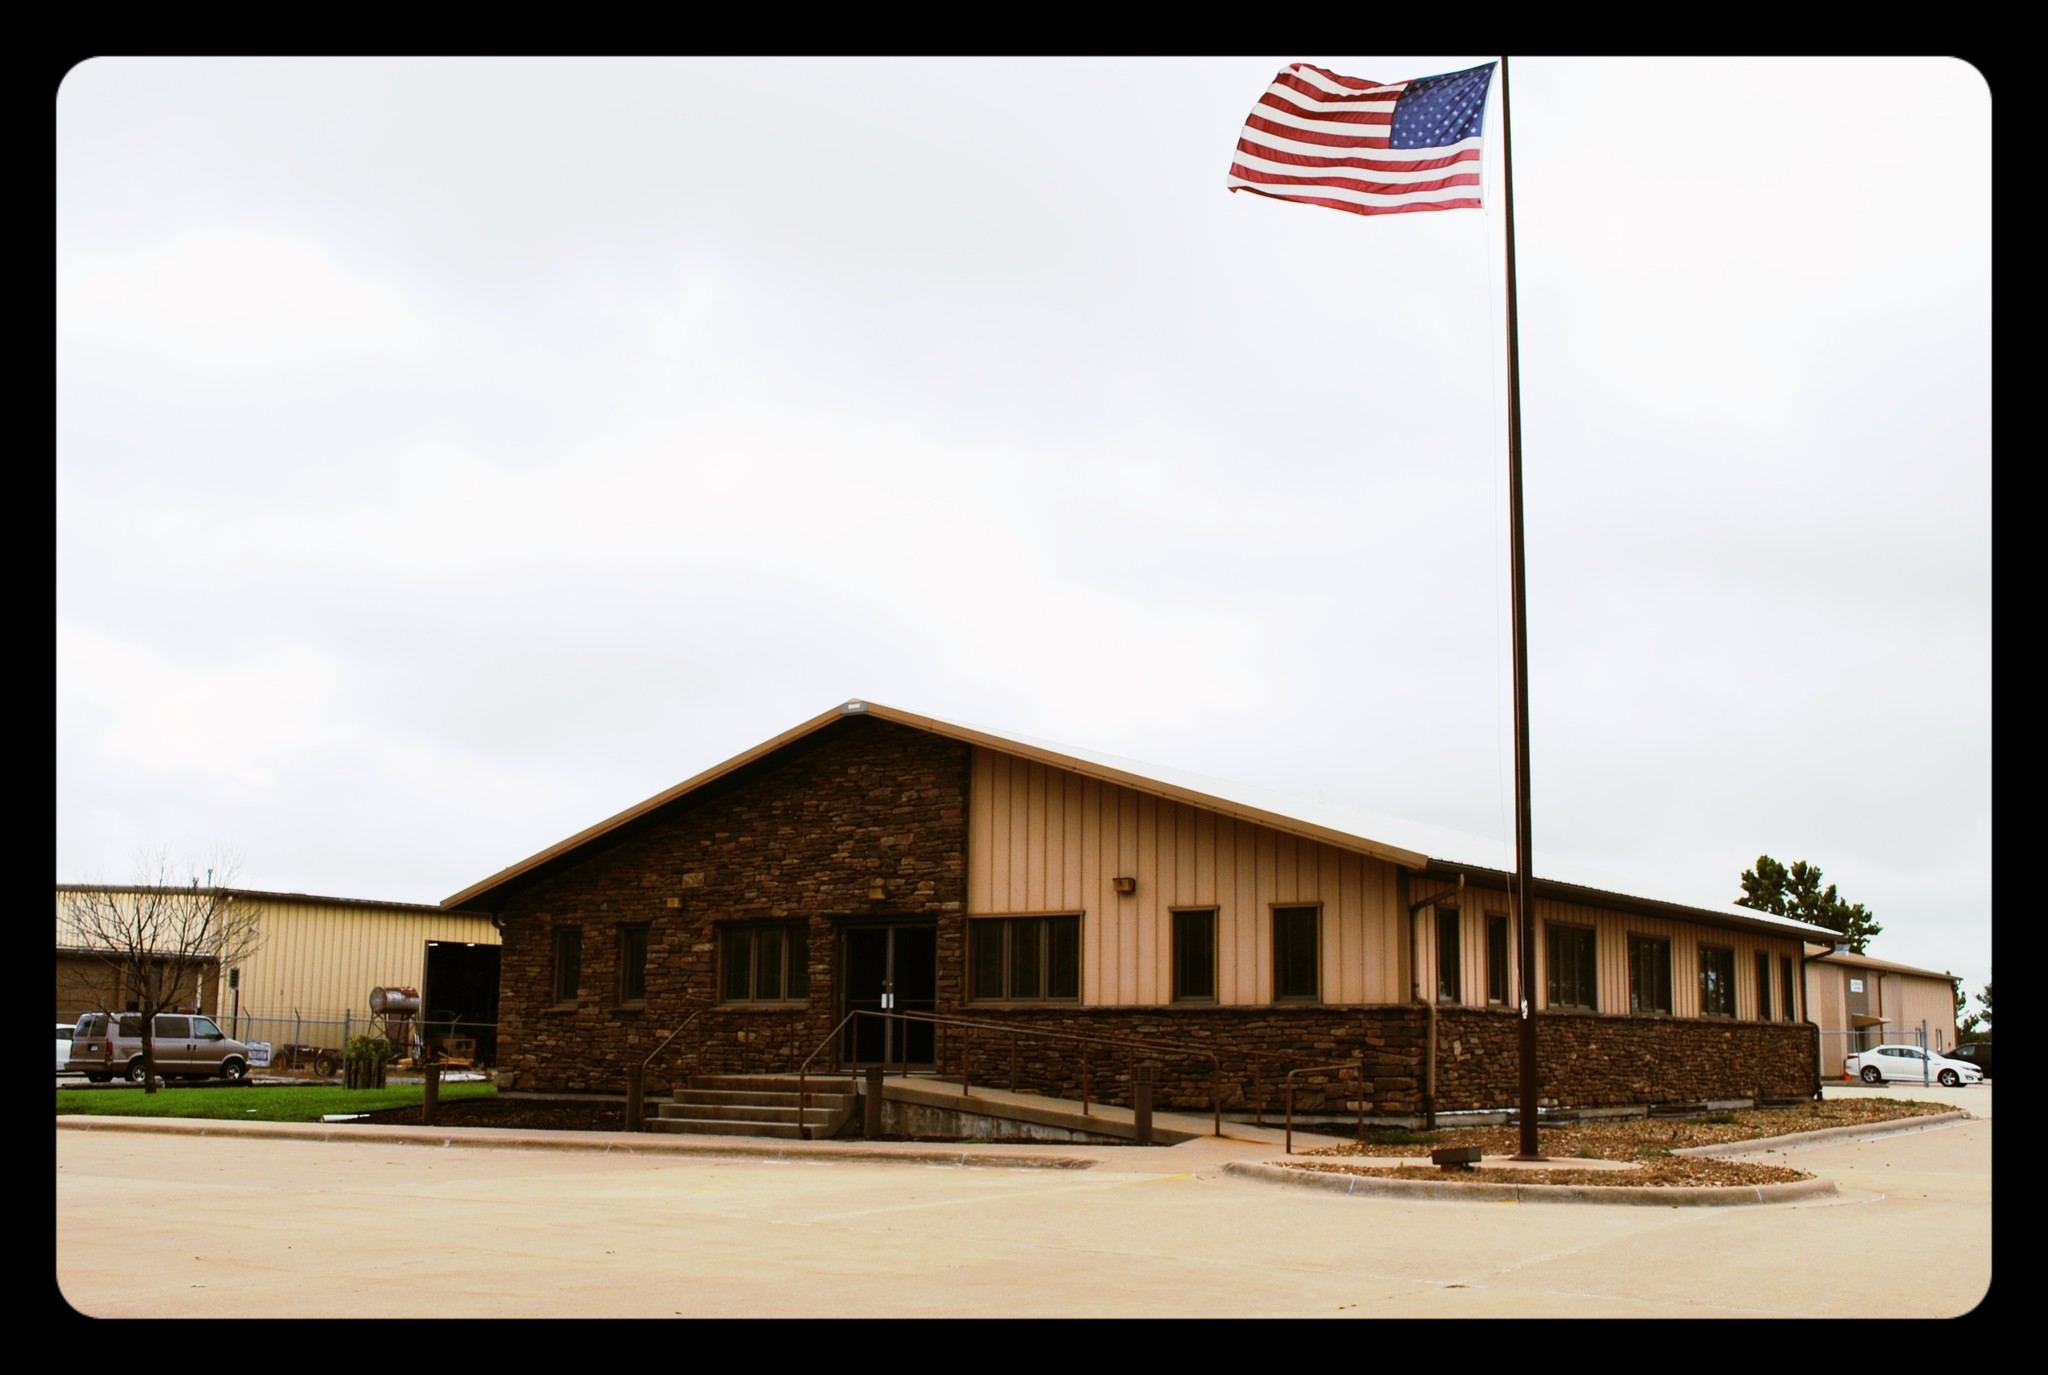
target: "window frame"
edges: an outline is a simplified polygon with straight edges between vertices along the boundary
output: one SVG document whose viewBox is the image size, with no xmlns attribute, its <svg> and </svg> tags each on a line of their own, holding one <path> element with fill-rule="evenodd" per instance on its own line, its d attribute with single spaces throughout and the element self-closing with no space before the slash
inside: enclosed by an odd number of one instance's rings
<svg viewBox="0 0 2048 1375">
<path fill-rule="evenodd" d="M 1171 926 L 1170 996 L 1173 1003 L 1214 1004 L 1219 1001 L 1218 939 L 1219 909 L 1213 906 L 1170 908 Z M 1208 988 L 1207 993 L 1192 993 L 1185 991 L 1184 971 L 1193 952 L 1188 949 L 1188 937 L 1198 926 L 1206 946 L 1206 973 Z"/>
<path fill-rule="evenodd" d="M 1794 961 L 1791 955 L 1781 954 L 1779 958 L 1781 1003 L 1780 1020 L 1793 1021 L 1798 1019 L 1797 989 L 1795 984 Z"/>
<path fill-rule="evenodd" d="M 1669 937 L 1630 933 L 1627 938 L 1627 952 L 1630 1014 L 1638 1016 L 1670 1016 L 1674 1014 L 1671 941 Z M 1655 975 L 1654 986 L 1646 993 L 1642 986 L 1646 973 Z M 1653 996 L 1661 996 L 1662 1006 L 1649 1005 Z"/>
<path fill-rule="evenodd" d="M 1577 924 L 1546 922 L 1546 1008 L 1598 1011 L 1597 941 L 1595 928 Z M 1573 947 L 1570 961 L 1559 960 L 1567 941 Z M 1569 995 L 1583 992 L 1586 1001 L 1579 1001 Z M 1573 966 L 1561 972 L 1560 964 Z M 1570 986 L 1564 981 L 1570 975 Z"/>
<path fill-rule="evenodd" d="M 1320 903 L 1276 903 L 1271 906 L 1273 1002 L 1295 1004 L 1318 1003 L 1322 1001 L 1320 932 L 1322 911 Z M 1293 968 L 1295 960 L 1283 958 L 1283 922 L 1291 925 L 1304 919 L 1308 929 L 1306 947 L 1306 978 L 1301 977 L 1302 971 Z M 1283 970 L 1296 976 L 1296 981 L 1290 984 L 1283 981 Z M 1300 991 L 1305 982 L 1307 991 Z"/>
<path fill-rule="evenodd" d="M 617 930 L 617 994 L 619 1005 L 629 1007 L 645 1006 L 647 999 L 646 977 L 649 952 L 651 947 L 651 923 L 647 922 L 621 923 Z"/>
<path fill-rule="evenodd" d="M 1455 904 L 1435 903 L 1435 930 L 1436 1002 L 1440 1005 L 1462 1005 L 1462 912 Z"/>
<path fill-rule="evenodd" d="M 1757 989 L 1756 998 L 1756 1021 L 1765 1022 L 1774 1021 L 1772 989 L 1772 960 L 1770 952 L 1758 949 L 1754 956 Z"/>
<path fill-rule="evenodd" d="M 1735 986 L 1736 974 L 1736 952 L 1732 946 L 1699 945 L 1697 949 L 1699 989 L 1699 1016 L 1731 1020 L 1737 1015 L 1738 1003 Z M 1710 980 L 1710 974 L 1726 976 Z M 1714 996 L 1710 1002 L 1710 989 Z"/>
<path fill-rule="evenodd" d="M 1501 913 L 1485 913 L 1488 1006 L 1507 1006 L 1511 1002 L 1510 993 L 1512 986 L 1512 954 L 1509 916 Z"/>
<path fill-rule="evenodd" d="M 809 924 L 802 920 L 771 920 L 763 921 L 723 921 L 715 923 L 718 1003 L 729 1006 L 800 1007 L 810 1003 L 809 970 Z M 781 964 L 774 980 L 775 991 L 769 996 L 761 996 L 763 967 L 761 955 L 761 936 L 773 932 L 781 937 Z M 733 996 L 731 989 L 732 950 L 736 942 L 743 942 L 748 952 L 745 996 Z"/>
<path fill-rule="evenodd" d="M 968 918 L 966 982 L 970 1004 L 1079 1004 L 1083 983 L 1082 912 L 1056 912 L 1015 915 L 976 916 Z M 1072 935 L 1072 992 L 1055 992 L 1057 932 L 1070 928 Z M 992 938 L 999 940 L 998 967 L 999 994 L 981 991 L 982 941 Z M 1038 991 L 1023 991 L 1018 987 L 1019 971 L 1024 962 L 1017 959 L 1020 943 L 1037 943 Z"/>
<path fill-rule="evenodd" d="M 580 924 L 563 924 L 552 927 L 552 946 L 551 971 L 554 1006 L 574 1006 L 580 1001 L 582 965 L 582 928 Z"/>
</svg>

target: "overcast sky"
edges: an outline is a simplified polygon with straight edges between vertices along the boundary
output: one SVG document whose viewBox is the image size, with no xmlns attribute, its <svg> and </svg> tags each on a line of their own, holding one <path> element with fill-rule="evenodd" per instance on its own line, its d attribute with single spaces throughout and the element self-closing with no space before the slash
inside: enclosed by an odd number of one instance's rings
<svg viewBox="0 0 2048 1375">
<path fill-rule="evenodd" d="M 1493 839 L 1514 867 L 1499 82 L 1488 115 L 1487 210 L 1361 217 L 1224 190 L 1238 128 L 1279 67 L 1298 60 L 1381 81 L 1469 68 L 1487 56 L 1288 55 L 1154 60 L 93 60 L 57 92 L 57 881 L 130 881 L 140 852 L 238 853 L 240 886 L 431 903 L 851 697 L 1455 828 Z M 1731 902 L 1758 854 L 1812 862 L 1884 925 L 1872 955 L 1990 980 L 1990 91 L 1955 59 L 1526 59 L 1512 65 L 1536 861 L 1571 855 L 1675 900 Z"/>
</svg>

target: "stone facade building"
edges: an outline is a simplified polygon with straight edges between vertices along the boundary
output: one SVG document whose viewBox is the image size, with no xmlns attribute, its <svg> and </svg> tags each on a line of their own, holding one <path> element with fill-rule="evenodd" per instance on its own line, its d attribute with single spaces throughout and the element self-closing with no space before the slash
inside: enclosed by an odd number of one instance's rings
<svg viewBox="0 0 2048 1375">
<path fill-rule="evenodd" d="M 702 1073 L 819 1071 L 878 1061 L 1026 1089 L 1120 1100 L 1136 1067 L 1151 1069 L 1162 1105 L 1274 1106 L 1288 1071 L 1349 1063 L 1355 1071 L 1302 1075 L 1297 1106 L 1310 1111 L 1360 1100 L 1379 1116 L 1507 1107 L 1517 1102 L 1518 936 L 1504 870 L 1474 861 L 1480 842 L 1338 809 L 1279 802 L 1252 792 L 857 701 L 844 704 L 449 898 L 444 907 L 490 913 L 501 932 L 500 1081 L 521 1090 L 618 1092 L 637 1063 L 652 1095 Z M 1800 1007 L 1801 962 L 1817 928 L 1746 909 L 1631 896 L 1548 872 L 1538 854 L 1535 1001 L 1542 1101 L 1563 1106 L 1810 1097 L 1818 1084 L 1818 1043 Z"/>
</svg>

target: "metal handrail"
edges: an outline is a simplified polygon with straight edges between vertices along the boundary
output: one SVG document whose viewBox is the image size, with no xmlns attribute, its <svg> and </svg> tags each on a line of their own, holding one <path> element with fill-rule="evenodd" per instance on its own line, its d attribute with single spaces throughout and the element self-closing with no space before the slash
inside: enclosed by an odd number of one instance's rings
<svg viewBox="0 0 2048 1375">
<path fill-rule="evenodd" d="M 810 1128 L 807 1118 L 810 1101 L 807 1085 L 807 1074 L 812 1061 L 832 1046 L 845 1027 L 860 1015 L 884 1015 L 857 1009 L 850 1012 L 836 1024 L 819 1045 L 799 1064 L 797 1072 L 798 1084 L 797 1126 L 800 1139 L 810 1140 Z M 857 1078 L 849 1064 L 849 1092 L 857 1092 Z"/>
<path fill-rule="evenodd" d="M 640 1131 L 643 1125 L 643 1089 L 646 1069 L 707 1009 L 701 1005 L 690 1012 L 664 1040 L 637 1066 L 628 1066 L 628 1106 L 626 1127 L 627 1131 Z M 687 988 L 682 995 L 686 1003 L 691 999 Z"/>
<path fill-rule="evenodd" d="M 1220 1136 L 1221 1058 L 1214 1048 L 1155 1038 L 1114 1037 L 1022 1027 L 1013 1024 L 922 1012 L 855 1009 L 847 1013 L 798 1067 L 799 1123 L 808 1138 L 803 1109 L 809 1108 L 808 1079 L 813 1062 L 835 1046 L 845 1029 L 860 1017 L 933 1025 L 936 1039 L 940 1029 L 995 1032 L 1010 1036 L 1012 1092 L 1017 1082 L 1016 1054 L 1019 1037 L 1084 1046 L 1120 1047 L 1130 1051 L 1134 1086 L 1138 1052 L 1185 1055 L 1209 1060 L 1211 1068 L 1212 1133 Z M 1231 1052 L 1252 1061 L 1255 1121 L 1263 1127 L 1263 1062 L 1283 1058 L 1264 1052 L 1246 1050 Z M 1082 1110 L 1086 1116 L 1092 1105 L 1092 1067 L 1086 1055 L 1081 1056 Z M 963 1036 L 960 1052 L 960 1078 L 963 1095 L 971 1093 L 972 1073 L 968 1047 Z M 906 1043 L 897 1074 L 908 1077 L 907 1038 L 898 1038 Z M 858 1091 L 857 1073 L 850 1063 L 847 1069 L 851 1090 Z M 1350 1066 L 1310 1067 L 1297 1073 Z M 1354 1062 L 1363 1081 L 1363 1059 Z M 1288 1076 L 1290 1124 L 1292 1074 Z M 1360 1128 L 1362 1136 L 1363 1104 L 1360 1098 Z"/>
<path fill-rule="evenodd" d="M 1362 1141 L 1364 1137 L 1364 1064 L 1361 1056 L 1353 1061 L 1320 1066 L 1302 1067 L 1289 1072 L 1286 1077 L 1286 1113 L 1285 1154 L 1292 1154 L 1294 1080 L 1297 1075 L 1313 1073 L 1328 1073 L 1333 1071 L 1356 1070 L 1361 1084 L 1361 1091 L 1357 1098 L 1358 1110 L 1357 1139 Z"/>
</svg>

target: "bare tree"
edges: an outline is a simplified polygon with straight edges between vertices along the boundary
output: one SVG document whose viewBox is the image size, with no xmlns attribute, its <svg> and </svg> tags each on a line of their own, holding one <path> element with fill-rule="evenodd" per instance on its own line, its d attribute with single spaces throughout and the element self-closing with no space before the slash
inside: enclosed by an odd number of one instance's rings
<svg viewBox="0 0 2048 1375">
<path fill-rule="evenodd" d="M 189 998 L 196 1005 L 208 973 L 237 966 L 255 953 L 260 941 L 262 907 L 231 888 L 236 866 L 233 855 L 222 853 L 207 868 L 204 886 L 194 870 L 157 852 L 137 862 L 138 882 L 128 887 L 93 885 L 66 890 L 62 896 L 60 943 L 94 960 L 100 976 L 96 981 L 109 1012 L 119 1014 L 121 1002 L 129 1002 L 140 1019 L 145 1086 L 151 1094 L 158 1089 L 153 1024 L 158 1011 L 179 1007 Z"/>
</svg>

